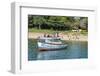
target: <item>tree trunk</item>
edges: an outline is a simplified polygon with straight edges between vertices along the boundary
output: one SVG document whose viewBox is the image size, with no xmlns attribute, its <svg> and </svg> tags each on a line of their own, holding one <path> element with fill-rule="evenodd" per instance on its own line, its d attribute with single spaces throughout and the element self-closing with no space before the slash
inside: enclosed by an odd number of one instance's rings
<svg viewBox="0 0 100 76">
<path fill-rule="evenodd" d="M 41 25 L 39 25 L 39 29 L 41 29 Z"/>
</svg>

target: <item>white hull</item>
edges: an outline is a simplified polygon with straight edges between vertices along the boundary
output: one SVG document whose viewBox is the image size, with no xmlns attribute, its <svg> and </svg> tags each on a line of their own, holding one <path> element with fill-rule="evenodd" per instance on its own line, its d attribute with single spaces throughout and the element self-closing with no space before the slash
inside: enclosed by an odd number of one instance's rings
<svg viewBox="0 0 100 76">
<path fill-rule="evenodd" d="M 67 45 L 63 44 L 52 44 L 46 43 L 38 42 L 38 46 L 39 50 L 54 50 L 59 49 L 63 49 L 67 47 Z"/>
</svg>

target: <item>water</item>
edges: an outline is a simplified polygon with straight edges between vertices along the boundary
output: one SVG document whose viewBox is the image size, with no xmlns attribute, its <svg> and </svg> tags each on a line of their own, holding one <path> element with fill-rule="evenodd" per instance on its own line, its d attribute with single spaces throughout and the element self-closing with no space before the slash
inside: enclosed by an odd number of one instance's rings
<svg viewBox="0 0 100 76">
<path fill-rule="evenodd" d="M 29 39 L 28 42 L 28 60 L 48 60 L 63 59 L 77 59 L 84 58 L 88 58 L 88 42 L 82 41 L 66 41 L 65 40 L 66 44 L 68 44 L 68 47 L 66 49 L 51 51 L 41 51 L 43 52 L 38 51 L 37 42 L 37 40 L 31 39 Z"/>
</svg>

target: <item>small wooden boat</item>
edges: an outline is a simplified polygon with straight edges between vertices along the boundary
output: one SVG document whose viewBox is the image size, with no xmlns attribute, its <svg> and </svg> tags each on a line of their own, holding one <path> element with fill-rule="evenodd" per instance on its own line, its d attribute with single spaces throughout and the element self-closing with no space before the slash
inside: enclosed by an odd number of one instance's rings
<svg viewBox="0 0 100 76">
<path fill-rule="evenodd" d="M 67 44 L 64 44 L 59 37 L 42 37 L 38 39 L 38 43 L 37 41 L 39 51 L 43 51 L 52 50 L 56 50 L 63 49 L 67 47 Z"/>
</svg>

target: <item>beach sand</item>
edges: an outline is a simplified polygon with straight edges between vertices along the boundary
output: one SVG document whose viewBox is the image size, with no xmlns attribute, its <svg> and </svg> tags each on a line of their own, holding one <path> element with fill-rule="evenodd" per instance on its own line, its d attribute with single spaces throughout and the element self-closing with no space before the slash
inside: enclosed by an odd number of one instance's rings
<svg viewBox="0 0 100 76">
<path fill-rule="evenodd" d="M 88 41 L 88 36 L 80 34 L 74 34 L 76 33 L 72 34 L 74 33 L 65 34 L 61 33 L 59 34 L 62 40 L 66 40 L 77 41 Z M 35 39 L 36 39 L 40 36 L 44 36 L 44 33 L 37 33 L 29 32 L 28 34 L 28 38 Z"/>
</svg>

